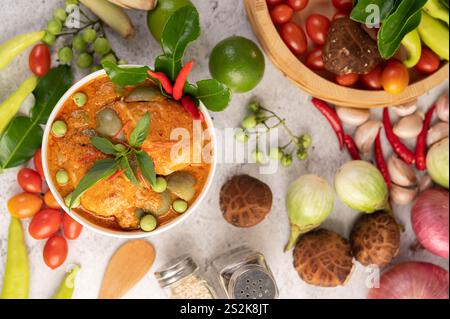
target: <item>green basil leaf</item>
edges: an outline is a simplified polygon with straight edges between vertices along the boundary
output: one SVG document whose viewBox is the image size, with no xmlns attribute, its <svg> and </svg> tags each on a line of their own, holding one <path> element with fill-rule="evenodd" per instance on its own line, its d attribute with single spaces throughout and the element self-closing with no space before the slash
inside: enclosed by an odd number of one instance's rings
<svg viewBox="0 0 450 319">
<path fill-rule="evenodd" d="M 139 121 L 136 127 L 133 131 L 130 136 L 130 140 L 129 142 L 131 146 L 136 147 L 141 147 L 148 135 L 150 127 L 150 115 L 147 111 L 143 118 Z"/>
<path fill-rule="evenodd" d="M 114 147 L 113 143 L 107 139 L 102 137 L 92 137 L 91 139 L 91 143 L 92 143 L 94 147 L 103 153 L 109 155 L 113 155 L 117 153 L 116 149 Z"/>
<path fill-rule="evenodd" d="M 428 0 L 415 0 L 411 1 L 404 1 L 400 2 L 396 10 L 385 20 L 380 29 L 378 36 L 378 46 L 380 54 L 384 59 L 389 59 L 394 55 L 400 46 L 403 39 L 406 35 L 417 28 L 420 23 L 422 15 L 421 10 Z"/>
<path fill-rule="evenodd" d="M 143 151 L 138 151 L 140 152 L 136 152 L 136 157 L 139 168 L 143 176 L 148 183 L 153 187 L 156 183 L 156 175 L 154 165 L 154 163 L 150 156 L 145 152 Z"/>
<path fill-rule="evenodd" d="M 386 19 L 395 7 L 396 0 L 359 0 L 356 5 L 353 9 L 351 13 L 351 19 L 364 24 L 371 25 L 378 25 Z M 378 16 L 378 12 L 373 10 L 375 8 L 379 8 L 379 18 Z"/>
<path fill-rule="evenodd" d="M 132 167 L 131 167 L 129 159 L 125 156 L 124 156 L 120 158 L 119 163 L 121 170 L 124 170 L 125 177 L 126 176 L 130 181 L 132 183 L 139 188 L 141 188 L 141 185 L 136 177 L 136 176 Z"/>
<path fill-rule="evenodd" d="M 199 15 L 197 9 L 190 5 L 188 5 L 176 11 L 169 19 L 163 31 L 161 42 L 162 48 L 165 55 L 177 63 L 182 60 L 183 56 L 188 44 L 196 40 L 200 35 L 200 30 Z"/>
<path fill-rule="evenodd" d="M 197 82 L 198 89 L 197 93 L 195 97 L 201 101 L 208 109 L 215 112 L 219 112 L 224 110 L 229 104 L 231 99 L 231 91 L 228 87 L 214 79 L 210 79 Z"/>
<path fill-rule="evenodd" d="M 161 55 L 156 58 L 155 63 L 155 71 L 158 72 L 162 72 L 167 75 L 172 82 L 175 82 L 177 76 L 182 68 L 182 65 L 181 60 L 176 61 L 170 57 L 163 55 Z"/>
<path fill-rule="evenodd" d="M 15 167 L 25 163 L 33 157 L 35 150 L 39 148 L 42 142 L 43 134 L 42 128 L 27 117 L 20 116 L 13 119 L 6 129 L 4 133 L 0 138 L 0 167 L 3 169 Z"/>
<path fill-rule="evenodd" d="M 90 188 L 100 181 L 110 177 L 117 172 L 117 164 L 114 159 L 108 158 L 109 159 L 100 160 L 94 163 L 93 167 L 85 174 L 76 187 L 72 194 L 71 199 L 69 204 L 69 208 L 71 208 L 77 199 L 81 196 Z"/>
<path fill-rule="evenodd" d="M 123 87 L 128 86 L 136 85 L 144 82 L 148 77 L 148 73 L 146 72 L 150 69 L 146 66 L 142 67 L 120 67 L 110 61 L 106 61 L 102 63 L 102 66 L 108 75 L 111 81 L 116 84 Z"/>
<path fill-rule="evenodd" d="M 50 70 L 45 76 L 40 79 L 36 88 L 33 92 L 35 99 L 35 104 L 31 110 L 31 119 L 36 123 L 45 125 L 53 109 L 61 98 L 72 85 L 73 83 L 73 75 L 69 66 L 67 65 L 61 65 Z"/>
</svg>

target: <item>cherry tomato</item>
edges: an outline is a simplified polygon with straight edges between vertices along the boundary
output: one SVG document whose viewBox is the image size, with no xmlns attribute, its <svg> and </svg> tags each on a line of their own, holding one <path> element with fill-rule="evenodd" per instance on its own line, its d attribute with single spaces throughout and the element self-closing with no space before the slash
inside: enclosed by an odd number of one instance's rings
<svg viewBox="0 0 450 319">
<path fill-rule="evenodd" d="M 324 65 L 323 56 L 323 49 L 320 47 L 313 49 L 310 53 L 308 53 L 306 60 L 306 64 L 310 69 L 315 70 L 323 70 L 325 69 Z"/>
<path fill-rule="evenodd" d="M 67 257 L 68 251 L 68 245 L 66 239 L 60 235 L 55 235 L 49 239 L 48 239 L 44 247 L 43 254 L 44 261 L 49 268 L 55 269 L 62 265 L 65 261 Z"/>
<path fill-rule="evenodd" d="M 338 11 L 333 15 L 332 20 L 333 21 L 334 21 L 341 18 L 346 18 L 348 17 L 348 13 L 339 11 Z"/>
<path fill-rule="evenodd" d="M 43 202 L 41 198 L 37 195 L 29 193 L 22 193 L 16 195 L 9 199 L 8 204 L 7 203 L 9 213 L 14 217 L 21 219 L 29 218 L 36 214 L 41 209 Z"/>
<path fill-rule="evenodd" d="M 49 190 L 45 193 L 44 200 L 44 201 L 47 207 L 54 209 L 61 209 L 61 207 L 50 190 Z"/>
<path fill-rule="evenodd" d="M 45 178 L 43 170 L 42 159 L 42 153 L 41 149 L 38 149 L 35 153 L 33 160 L 36 171 L 40 174 L 41 178 L 43 179 Z"/>
<path fill-rule="evenodd" d="M 323 45 L 325 42 L 329 28 L 331 23 L 328 18 L 320 14 L 311 14 L 307 19 L 306 23 L 306 27 L 307 33 L 310 39 L 317 45 Z"/>
<path fill-rule="evenodd" d="M 30 54 L 29 59 L 29 65 L 30 69 L 36 76 L 41 77 L 45 75 L 50 70 L 51 64 L 51 58 L 49 49 L 47 45 L 43 44 L 36 44 L 33 48 Z"/>
<path fill-rule="evenodd" d="M 271 7 L 275 6 L 284 2 L 284 0 L 267 0 L 267 4 L 270 8 Z"/>
<path fill-rule="evenodd" d="M 295 11 L 297 12 L 302 10 L 308 5 L 308 1 L 310 0 L 287 0 L 287 4 Z"/>
<path fill-rule="evenodd" d="M 17 177 L 18 183 L 22 188 L 25 191 L 31 193 L 41 193 L 42 191 L 42 180 L 38 172 L 28 168 L 22 168 L 18 173 Z"/>
<path fill-rule="evenodd" d="M 45 209 L 35 214 L 31 222 L 28 229 L 31 236 L 35 239 L 40 240 L 44 239 L 49 238 L 55 234 L 60 229 L 62 222 L 62 215 L 60 211 L 53 209 Z"/>
<path fill-rule="evenodd" d="M 348 12 L 349 12 L 352 10 L 353 6 L 353 0 L 332 0 L 332 3 L 334 7 L 341 11 Z"/>
<path fill-rule="evenodd" d="M 350 74 L 341 75 L 337 75 L 335 78 L 336 82 L 340 85 L 349 87 L 354 85 L 359 79 L 359 75 L 354 73 L 348 73 Z"/>
<path fill-rule="evenodd" d="M 381 65 L 377 65 L 373 70 L 368 73 L 361 76 L 361 80 L 365 87 L 369 89 L 375 90 L 379 90 L 382 89 L 382 77 L 383 69 Z"/>
<path fill-rule="evenodd" d="M 426 47 L 423 47 L 421 57 L 415 68 L 418 72 L 425 74 L 429 74 L 433 73 L 437 70 L 439 69 L 441 62 L 440 57 L 432 51 Z"/>
<path fill-rule="evenodd" d="M 299 55 L 303 54 L 307 49 L 307 39 L 305 34 L 302 28 L 295 23 L 289 22 L 282 26 L 281 32 L 281 36 L 283 40 L 290 49 L 294 54 Z"/>
<path fill-rule="evenodd" d="M 385 91 L 392 94 L 396 94 L 400 93 L 408 86 L 410 78 L 409 76 L 409 72 L 405 65 L 398 60 L 392 59 L 387 64 L 383 72 L 382 77 L 382 85 Z"/>
<path fill-rule="evenodd" d="M 69 240 L 74 240 L 78 238 L 82 232 L 83 226 L 66 213 L 65 212 L 63 219 L 63 226 L 64 236 Z"/>
<path fill-rule="evenodd" d="M 293 9 L 289 6 L 285 4 L 280 4 L 273 8 L 270 12 L 271 17 L 274 23 L 277 24 L 282 24 L 286 23 L 290 21 L 293 15 Z"/>
</svg>

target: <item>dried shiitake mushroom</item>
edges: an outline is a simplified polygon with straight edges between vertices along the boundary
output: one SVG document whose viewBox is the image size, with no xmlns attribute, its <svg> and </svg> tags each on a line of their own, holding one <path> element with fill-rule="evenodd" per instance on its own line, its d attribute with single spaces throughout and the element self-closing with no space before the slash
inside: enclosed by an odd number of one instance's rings
<svg viewBox="0 0 450 319">
<path fill-rule="evenodd" d="M 360 24 L 347 18 L 342 18 L 336 20 L 331 24 L 324 47 L 324 51 L 323 58 L 326 69 L 331 72 L 337 75 L 342 75 L 351 73 L 362 74 L 368 73 L 382 61 L 376 43 L 362 28 Z"/>
<path fill-rule="evenodd" d="M 352 254 L 350 245 L 348 241 L 336 233 L 325 229 L 319 229 L 301 236 L 294 251 L 294 266 L 302 280 L 309 284 L 322 287 L 329 287 L 344 286 L 351 276 L 354 267 Z"/>
<path fill-rule="evenodd" d="M 257 179 L 247 175 L 238 175 L 240 176 L 235 176 L 224 184 L 220 193 L 220 205 L 224 218 L 231 224 L 237 227 L 245 228 L 254 226 L 263 221 L 267 214 L 271 211 L 273 198 L 271 190 L 269 186 Z"/>
<path fill-rule="evenodd" d="M 353 228 L 350 239 L 354 256 L 359 262 L 365 266 L 375 265 L 379 267 L 384 267 L 390 264 L 397 255 L 400 247 L 400 228 L 394 217 L 384 212 L 379 212 L 369 215 L 365 214 L 358 219 Z"/>
</svg>

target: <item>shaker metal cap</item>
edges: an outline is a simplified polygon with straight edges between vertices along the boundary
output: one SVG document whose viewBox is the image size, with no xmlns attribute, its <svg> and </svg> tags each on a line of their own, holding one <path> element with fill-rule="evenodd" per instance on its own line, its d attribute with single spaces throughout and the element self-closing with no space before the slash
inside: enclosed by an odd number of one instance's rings
<svg viewBox="0 0 450 319">
<path fill-rule="evenodd" d="M 278 289 L 274 279 L 271 274 L 267 272 L 264 268 L 258 265 L 248 265 L 241 268 L 234 273 L 230 281 L 229 292 L 233 299 L 274 299 L 278 297 Z"/>
<path fill-rule="evenodd" d="M 198 266 L 195 262 L 189 255 L 184 255 L 172 260 L 162 267 L 163 269 L 155 273 L 155 277 L 156 277 L 161 287 L 163 288 L 176 282 L 188 276 L 197 270 Z"/>
</svg>

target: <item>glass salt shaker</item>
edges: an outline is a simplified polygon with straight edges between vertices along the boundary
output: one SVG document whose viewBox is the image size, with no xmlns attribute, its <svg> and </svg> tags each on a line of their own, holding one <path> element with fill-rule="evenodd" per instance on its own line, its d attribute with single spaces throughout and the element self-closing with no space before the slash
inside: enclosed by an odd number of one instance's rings
<svg viewBox="0 0 450 319">
<path fill-rule="evenodd" d="M 172 299 L 215 299 L 215 294 L 213 290 L 204 278 L 198 266 L 190 256 L 185 255 L 173 260 L 167 264 L 159 271 L 155 273 L 155 275 L 160 285 Z"/>
<path fill-rule="evenodd" d="M 278 288 L 271 271 L 265 259 L 264 255 L 246 246 L 242 246 L 234 249 L 218 257 L 212 261 L 212 266 L 217 272 L 222 287 L 226 295 L 230 299 L 276 299 L 278 296 Z"/>
</svg>

